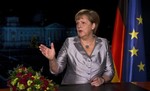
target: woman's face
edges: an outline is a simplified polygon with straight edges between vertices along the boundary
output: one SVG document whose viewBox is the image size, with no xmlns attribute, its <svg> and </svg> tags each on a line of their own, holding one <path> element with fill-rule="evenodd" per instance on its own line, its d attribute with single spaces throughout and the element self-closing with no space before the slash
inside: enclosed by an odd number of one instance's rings
<svg viewBox="0 0 150 91">
<path fill-rule="evenodd" d="M 86 15 L 84 15 L 80 16 L 81 17 L 77 20 L 76 21 L 76 26 L 77 32 L 79 37 L 87 37 L 91 35 L 93 35 L 93 30 L 95 27 L 95 23 L 91 23 Z"/>
</svg>

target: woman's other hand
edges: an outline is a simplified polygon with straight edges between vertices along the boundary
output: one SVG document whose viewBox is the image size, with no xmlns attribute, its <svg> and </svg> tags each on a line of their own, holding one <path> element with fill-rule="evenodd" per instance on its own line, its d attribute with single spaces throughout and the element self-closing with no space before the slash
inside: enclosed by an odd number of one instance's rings
<svg viewBox="0 0 150 91">
<path fill-rule="evenodd" d="M 100 77 L 96 77 L 91 81 L 91 85 L 94 86 L 99 86 L 103 84 L 104 83 L 104 79 Z"/>
</svg>

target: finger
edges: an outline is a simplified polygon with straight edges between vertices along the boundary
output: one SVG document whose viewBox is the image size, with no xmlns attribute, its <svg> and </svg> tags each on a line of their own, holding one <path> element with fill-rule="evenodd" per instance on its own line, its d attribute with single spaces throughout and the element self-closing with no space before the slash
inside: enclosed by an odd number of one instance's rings
<svg viewBox="0 0 150 91">
<path fill-rule="evenodd" d="M 42 49 L 43 48 L 43 44 L 40 44 L 39 49 Z"/>
<path fill-rule="evenodd" d="M 43 55 L 47 55 L 46 54 L 45 52 L 41 51 Z"/>
<path fill-rule="evenodd" d="M 98 78 L 96 77 L 92 79 L 92 82 L 98 80 Z"/>
<path fill-rule="evenodd" d="M 91 82 L 92 87 L 93 86 L 96 86 L 97 82 L 95 81 Z"/>
<path fill-rule="evenodd" d="M 54 46 L 54 43 L 51 43 L 51 47 L 53 50 Z"/>
<path fill-rule="evenodd" d="M 46 50 L 45 49 L 43 46 L 39 46 L 39 50 L 42 51 Z"/>
<path fill-rule="evenodd" d="M 39 47 L 39 50 L 43 52 L 45 51 L 47 47 L 45 45 L 41 44 Z"/>
<path fill-rule="evenodd" d="M 90 83 L 92 84 L 90 85 L 95 86 L 100 86 L 102 84 L 97 81 L 94 81 Z"/>
<path fill-rule="evenodd" d="M 46 46 L 42 44 L 41 43 L 40 48 L 46 48 Z"/>
<path fill-rule="evenodd" d="M 97 78 L 94 78 L 91 82 L 92 86 L 93 85 L 97 83 Z"/>
</svg>

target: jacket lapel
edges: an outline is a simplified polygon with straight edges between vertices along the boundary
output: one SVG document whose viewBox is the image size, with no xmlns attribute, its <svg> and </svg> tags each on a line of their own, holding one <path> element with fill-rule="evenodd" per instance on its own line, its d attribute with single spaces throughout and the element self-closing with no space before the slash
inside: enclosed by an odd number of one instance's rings
<svg viewBox="0 0 150 91">
<path fill-rule="evenodd" d="M 91 55 L 91 57 L 95 55 L 100 51 L 102 44 L 102 40 L 96 36 L 96 40 L 95 47 Z"/>
<path fill-rule="evenodd" d="M 74 44 L 76 48 L 79 52 L 80 53 L 84 56 L 88 56 L 83 47 L 81 44 L 81 43 L 78 36 L 76 38 L 75 36 L 74 43 Z"/>
</svg>

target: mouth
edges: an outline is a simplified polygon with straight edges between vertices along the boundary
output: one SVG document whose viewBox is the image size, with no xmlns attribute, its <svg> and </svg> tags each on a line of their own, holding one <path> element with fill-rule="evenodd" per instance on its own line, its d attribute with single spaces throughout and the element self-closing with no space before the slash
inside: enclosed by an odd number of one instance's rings
<svg viewBox="0 0 150 91">
<path fill-rule="evenodd" d="M 83 32 L 81 31 L 83 30 L 78 30 L 79 33 Z"/>
</svg>

